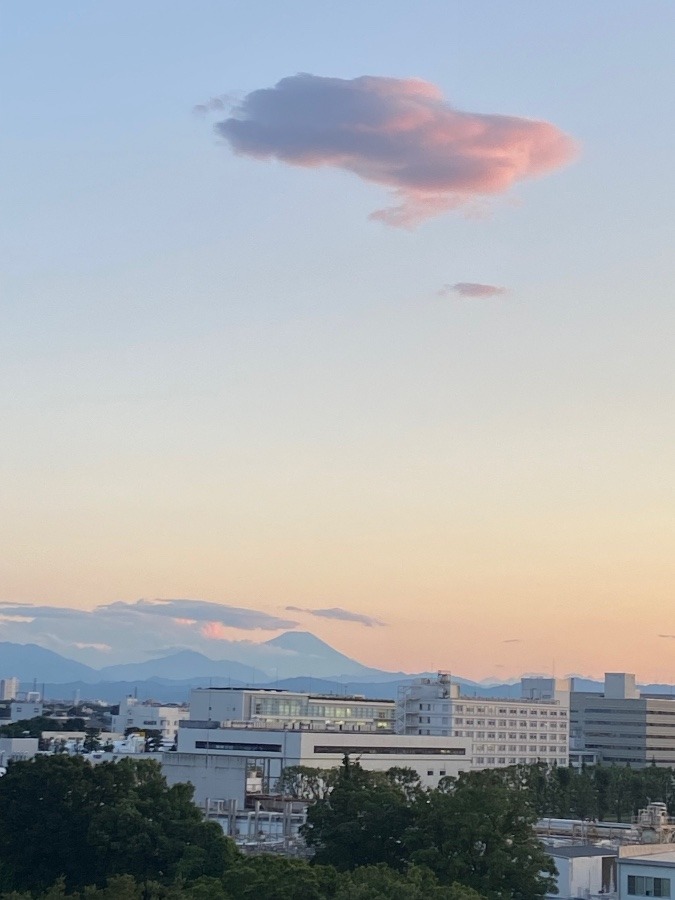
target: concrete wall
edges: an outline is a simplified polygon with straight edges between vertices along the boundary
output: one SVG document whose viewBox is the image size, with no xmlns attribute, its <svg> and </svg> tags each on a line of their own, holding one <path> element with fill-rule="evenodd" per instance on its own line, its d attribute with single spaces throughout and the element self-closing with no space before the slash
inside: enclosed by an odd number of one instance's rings
<svg viewBox="0 0 675 900">
<path fill-rule="evenodd" d="M 244 807 L 246 788 L 246 769 L 247 761 L 245 757 L 187 754 L 176 752 L 162 753 L 162 772 L 168 784 L 189 783 L 195 787 L 194 802 L 204 809 L 207 800 L 236 800 L 240 808 Z"/>
</svg>

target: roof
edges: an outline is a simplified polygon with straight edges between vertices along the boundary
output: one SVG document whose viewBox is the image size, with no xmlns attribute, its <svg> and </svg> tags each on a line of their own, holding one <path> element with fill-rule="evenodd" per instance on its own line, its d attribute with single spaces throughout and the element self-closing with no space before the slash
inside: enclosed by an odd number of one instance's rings
<svg viewBox="0 0 675 900">
<path fill-rule="evenodd" d="M 546 851 L 550 856 L 562 858 L 603 857 L 616 857 L 619 853 L 611 848 L 592 845 L 571 845 L 557 847 L 545 846 Z"/>
<path fill-rule="evenodd" d="M 646 854 L 637 856 L 620 856 L 620 862 L 625 863 L 644 865 L 666 865 L 671 866 L 675 865 L 675 850 L 664 850 L 663 852 Z"/>
</svg>

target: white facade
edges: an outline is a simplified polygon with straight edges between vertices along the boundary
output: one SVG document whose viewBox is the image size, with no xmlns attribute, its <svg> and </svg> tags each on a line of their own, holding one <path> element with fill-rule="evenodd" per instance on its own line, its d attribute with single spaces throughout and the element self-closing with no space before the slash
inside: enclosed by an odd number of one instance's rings
<svg viewBox="0 0 675 900">
<path fill-rule="evenodd" d="M 18 677 L 9 677 L 0 680 L 0 700 L 14 700 L 17 696 L 20 686 Z"/>
<path fill-rule="evenodd" d="M 40 699 L 27 701 L 23 700 L 19 701 L 15 700 L 11 701 L 8 705 L 9 713 L 9 717 L 0 720 L 4 724 L 8 724 L 24 720 L 29 720 L 43 715 L 43 705 Z"/>
<path fill-rule="evenodd" d="M 675 850 L 666 848 L 672 845 L 657 844 L 620 847 L 619 851 L 618 868 L 618 900 L 633 900 L 633 898 L 656 897 L 675 898 Z"/>
<path fill-rule="evenodd" d="M 263 772 L 263 792 L 273 792 L 282 769 L 291 766 L 305 766 L 315 768 L 335 768 L 341 765 L 345 756 L 358 761 L 365 770 L 384 771 L 394 767 L 413 768 L 419 775 L 424 787 L 436 787 L 444 776 L 455 776 L 471 768 L 470 743 L 463 739 L 434 737 L 414 738 L 390 733 L 305 729 L 268 729 L 256 727 L 219 727 L 191 721 L 179 729 L 177 752 L 164 754 L 164 772 L 170 782 L 189 780 L 195 787 L 195 801 L 201 805 L 208 799 L 236 799 L 242 803 L 246 790 L 246 773 L 252 766 Z"/>
<path fill-rule="evenodd" d="M 422 679 L 402 688 L 397 705 L 397 732 L 408 735 L 445 736 L 469 740 L 474 768 L 478 769 L 541 762 L 567 766 L 569 757 L 569 691 L 567 682 L 550 679 L 522 679 L 521 688 L 529 697 L 517 699 L 498 699 L 461 696 L 459 686 L 452 684 L 449 676 L 441 674 L 437 679 Z"/>
<path fill-rule="evenodd" d="M 553 858 L 558 874 L 556 879 L 558 892 L 546 896 L 560 900 L 575 900 L 581 898 L 602 900 L 602 898 L 616 897 L 617 865 L 617 852 L 611 849 L 585 845 L 571 845 L 558 847 L 545 846 L 546 852 Z"/>
<path fill-rule="evenodd" d="M 124 734 L 127 729 L 133 728 L 142 731 L 160 731 L 164 741 L 173 743 L 176 738 L 180 721 L 187 719 L 189 715 L 189 711 L 186 707 L 177 705 L 168 705 L 164 706 L 150 703 L 142 703 L 131 697 L 127 697 L 120 703 L 119 714 L 112 717 L 112 731 Z"/>
<path fill-rule="evenodd" d="M 191 690 L 190 709 L 190 719 L 232 724 L 253 722 L 273 728 L 292 724 L 316 727 L 339 727 L 371 731 L 394 731 L 395 705 L 394 700 L 374 700 L 350 696 L 322 695 L 271 689 L 209 688 L 199 688 Z"/>
<path fill-rule="evenodd" d="M 0 766 L 5 767 L 9 761 L 18 761 L 32 759 L 36 754 L 38 750 L 38 738 L 0 738 Z"/>
</svg>

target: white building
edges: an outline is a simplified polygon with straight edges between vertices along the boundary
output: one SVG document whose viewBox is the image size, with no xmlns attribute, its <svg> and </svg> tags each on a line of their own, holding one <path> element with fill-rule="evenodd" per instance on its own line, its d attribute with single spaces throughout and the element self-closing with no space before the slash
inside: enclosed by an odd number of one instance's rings
<svg viewBox="0 0 675 900">
<path fill-rule="evenodd" d="M 586 845 L 550 846 L 545 847 L 546 852 L 552 857 L 558 872 L 557 879 L 557 893 L 546 896 L 559 900 L 575 900 L 580 897 L 589 900 L 606 900 L 610 897 L 616 898 L 617 870 L 617 851 L 607 847 L 601 847 L 585 844 Z"/>
<path fill-rule="evenodd" d="M 9 677 L 0 680 L 0 700 L 14 700 L 17 696 L 20 686 L 19 679 L 16 677 Z"/>
<path fill-rule="evenodd" d="M 229 688 L 200 688 L 191 690 L 190 709 L 190 719 L 235 724 L 254 722 L 274 728 L 295 723 L 315 727 L 333 727 L 373 731 L 394 731 L 395 702 L 391 700 L 375 700 L 352 696 L 322 695 L 271 689 Z"/>
<path fill-rule="evenodd" d="M 396 731 L 401 734 L 427 736 L 445 736 L 469 740 L 474 768 L 478 769 L 541 762 L 567 766 L 569 757 L 569 681 L 544 678 L 524 678 L 521 682 L 521 699 L 496 699 L 461 696 L 459 686 L 452 683 L 449 675 L 441 673 L 437 679 L 422 679 L 402 687 L 397 704 Z"/>
<path fill-rule="evenodd" d="M 129 729 L 136 729 L 140 731 L 160 731 L 164 742 L 173 743 L 176 738 L 180 722 L 188 718 L 190 713 L 187 707 L 175 704 L 161 705 L 149 702 L 143 703 L 132 697 L 127 697 L 120 703 L 118 715 L 112 716 L 112 731 L 123 734 Z"/>
<path fill-rule="evenodd" d="M 236 799 L 240 806 L 244 803 L 247 773 L 253 768 L 263 773 L 263 792 L 272 792 L 283 769 L 292 766 L 305 766 L 315 768 L 335 768 L 341 765 L 345 756 L 358 761 L 365 770 L 385 771 L 393 767 L 407 767 L 416 770 L 424 787 L 436 787 L 443 777 L 456 775 L 471 768 L 470 742 L 464 739 L 435 737 L 413 738 L 398 734 L 342 730 L 318 730 L 310 727 L 269 729 L 257 727 L 252 723 L 245 727 L 221 727 L 215 722 L 190 720 L 179 729 L 177 752 L 163 754 L 163 769 L 169 783 L 188 781 L 195 786 L 195 801 L 202 806 L 207 800 Z"/>
<path fill-rule="evenodd" d="M 0 767 L 6 767 L 8 762 L 32 759 L 36 754 L 38 750 L 38 738 L 0 738 Z"/>
<path fill-rule="evenodd" d="M 640 845 L 620 847 L 617 869 L 618 893 L 618 900 L 632 900 L 632 898 L 659 897 L 670 898 L 675 896 L 675 849 L 672 844 L 644 844 Z"/>
<path fill-rule="evenodd" d="M 43 706 L 42 702 L 39 698 L 39 694 L 35 695 L 30 694 L 31 697 L 35 696 L 39 699 L 21 700 L 13 700 L 4 704 L 2 708 L 4 715 L 0 716 L 0 724 L 9 724 L 24 720 L 29 720 L 43 715 Z"/>
</svg>

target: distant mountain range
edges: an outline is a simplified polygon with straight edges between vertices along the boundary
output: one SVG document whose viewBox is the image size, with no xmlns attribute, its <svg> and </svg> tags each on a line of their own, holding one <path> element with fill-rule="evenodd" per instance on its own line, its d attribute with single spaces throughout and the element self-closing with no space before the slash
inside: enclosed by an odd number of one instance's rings
<svg viewBox="0 0 675 900">
<path fill-rule="evenodd" d="M 251 645 L 250 660 L 211 659 L 197 651 L 178 649 L 153 660 L 94 668 L 37 645 L 0 642 L 0 677 L 17 676 L 25 689 L 34 683 L 44 688 L 46 697 L 63 699 L 84 698 L 115 702 L 130 694 L 165 702 L 188 700 L 190 687 L 209 686 L 251 686 L 333 694 L 358 694 L 369 698 L 394 699 L 401 683 L 420 677 L 435 677 L 435 673 L 415 673 L 389 672 L 366 666 L 339 652 L 309 632 L 285 632 L 261 645 Z M 481 697 L 517 697 L 520 693 L 520 684 L 507 682 L 485 683 L 454 677 L 465 695 Z M 601 682 L 575 677 L 574 688 L 581 691 L 602 691 Z M 671 685 L 651 684 L 642 686 L 643 692 L 672 695 L 674 690 Z"/>
</svg>

